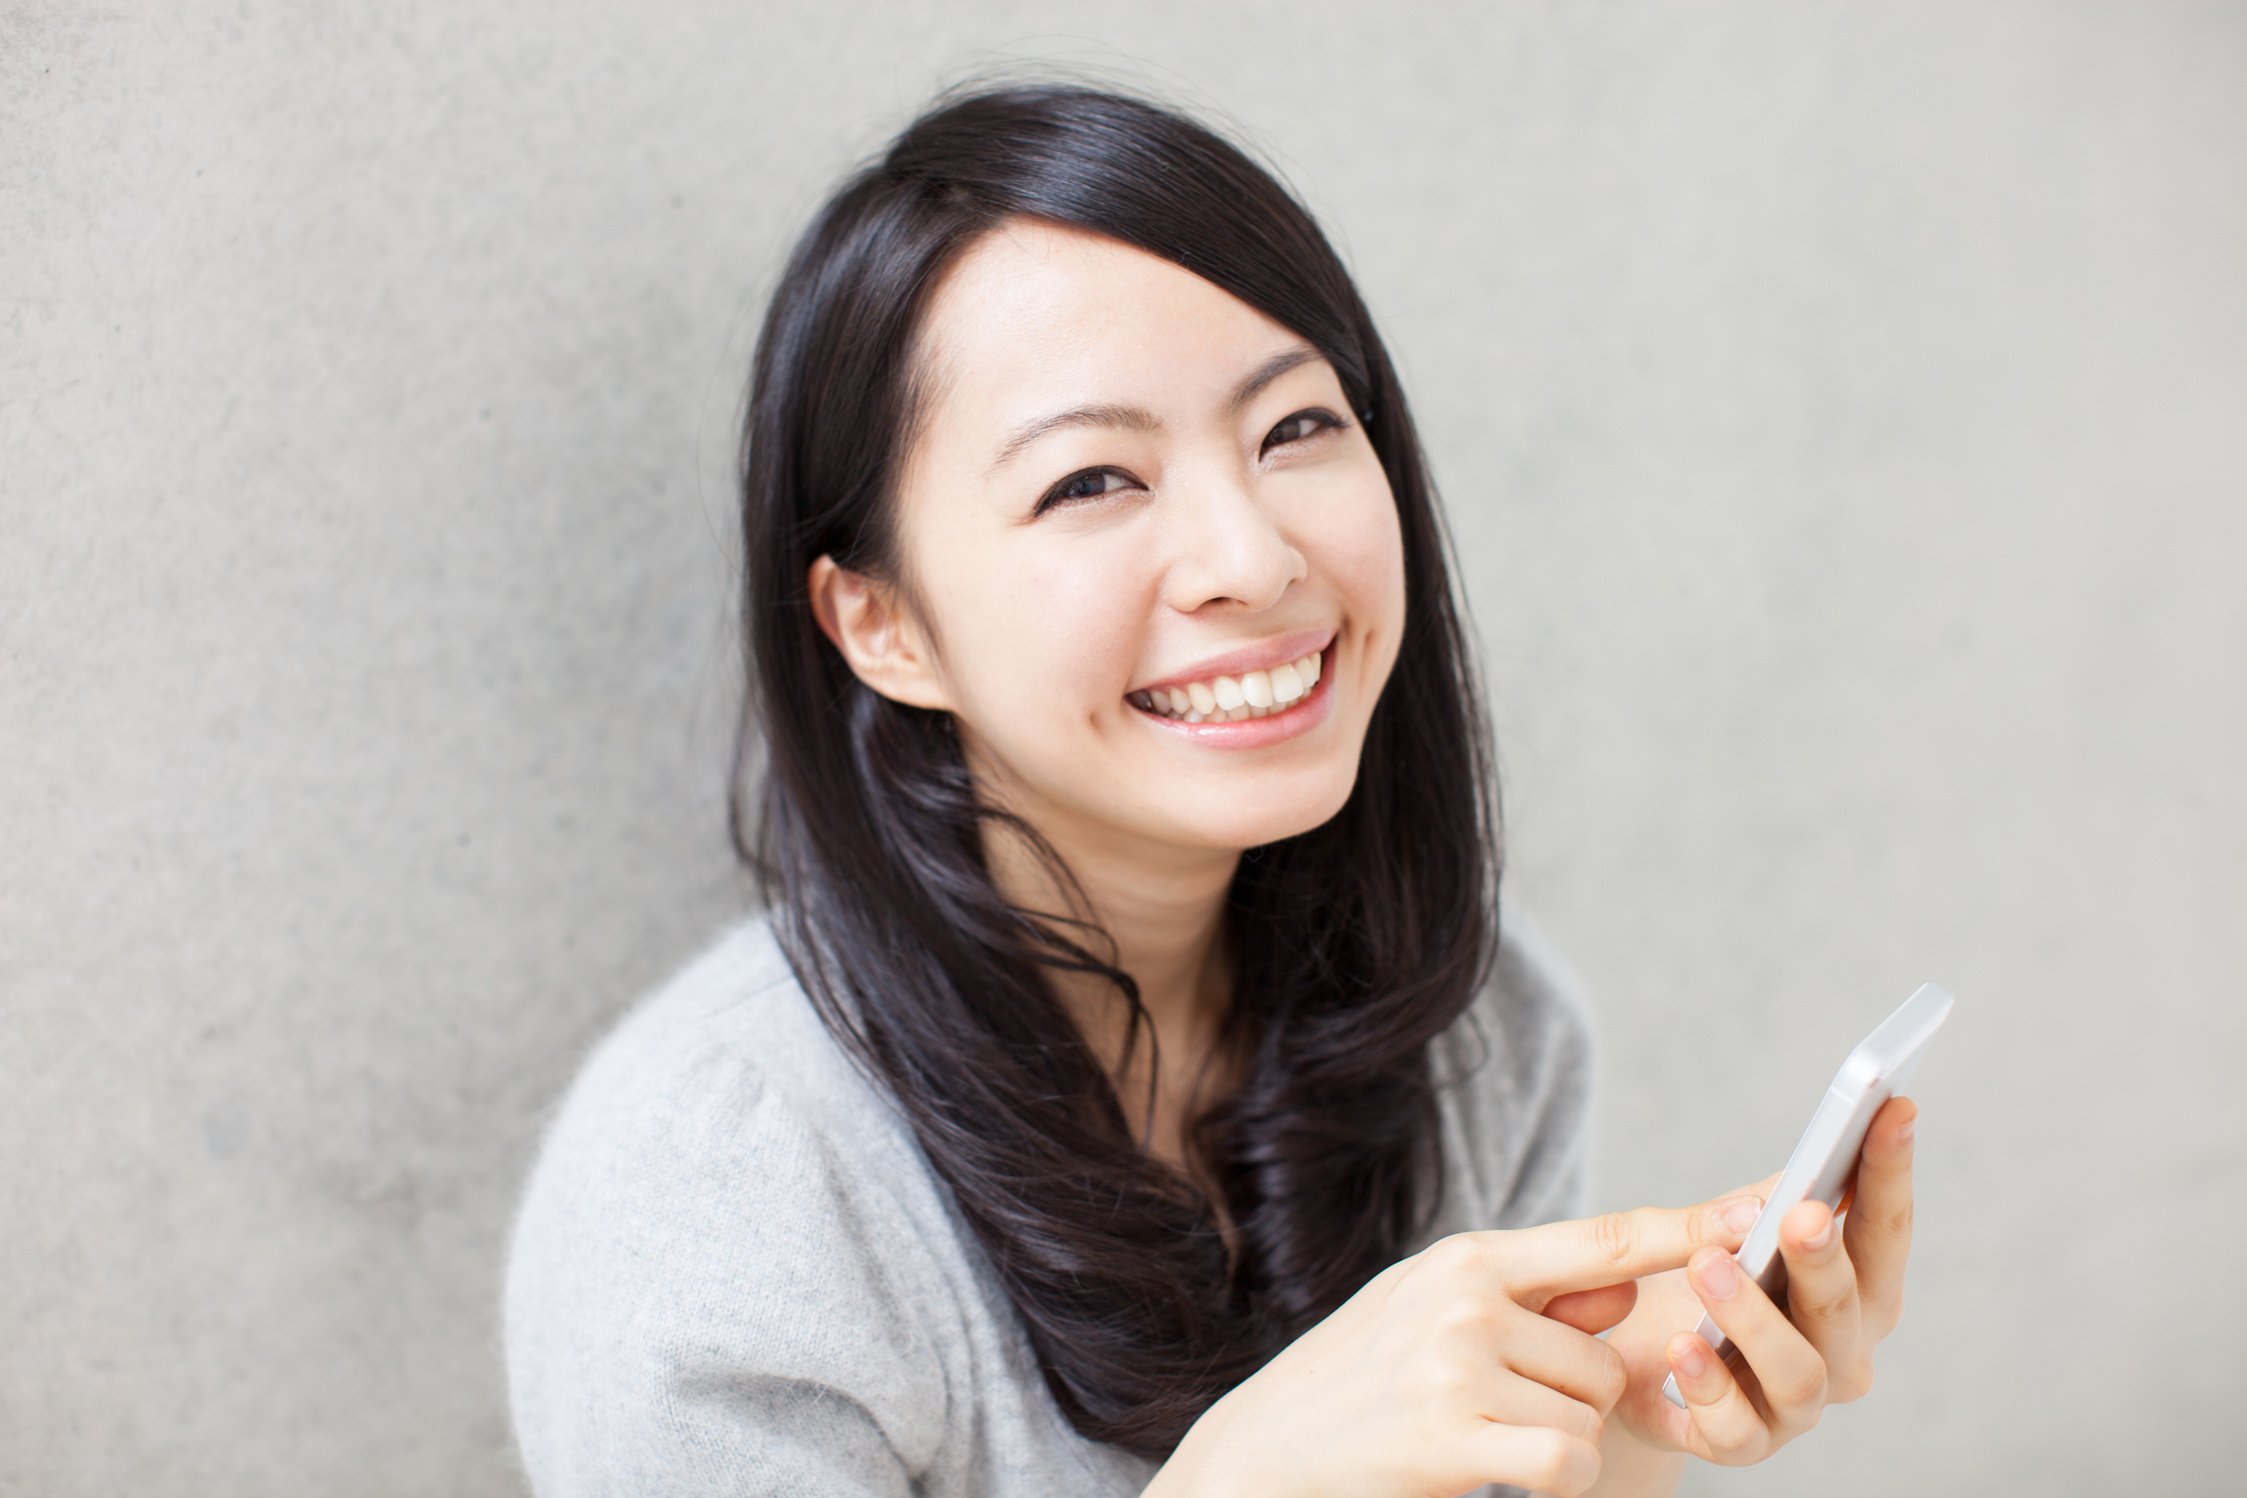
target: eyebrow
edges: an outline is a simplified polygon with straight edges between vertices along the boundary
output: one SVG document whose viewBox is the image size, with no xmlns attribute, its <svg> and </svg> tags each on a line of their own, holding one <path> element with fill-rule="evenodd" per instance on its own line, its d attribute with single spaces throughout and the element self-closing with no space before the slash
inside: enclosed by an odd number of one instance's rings
<svg viewBox="0 0 2247 1498">
<path fill-rule="evenodd" d="M 999 448 L 991 469 L 996 472 L 1038 439 L 1057 430 L 1082 426 L 1094 426 L 1153 432 L 1163 429 L 1162 419 L 1143 407 L 1112 404 L 1089 404 L 1036 418 L 1016 428 Z M 1308 343 L 1297 343 L 1269 357 L 1238 384 L 1225 405 L 1228 416 L 1236 414 L 1267 386 L 1291 370 L 1324 357 Z"/>
</svg>

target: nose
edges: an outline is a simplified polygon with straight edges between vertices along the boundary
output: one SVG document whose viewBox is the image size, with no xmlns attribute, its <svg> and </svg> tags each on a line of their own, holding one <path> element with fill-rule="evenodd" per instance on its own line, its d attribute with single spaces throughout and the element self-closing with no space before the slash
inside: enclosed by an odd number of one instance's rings
<svg viewBox="0 0 2247 1498">
<path fill-rule="evenodd" d="M 1229 602 L 1257 611 L 1276 605 L 1291 584 L 1307 575 L 1307 561 L 1251 488 L 1237 481 L 1215 480 L 1197 485 L 1175 508 L 1169 536 L 1170 563 L 1166 575 L 1166 600 L 1180 612 L 1192 613 L 1214 602 Z"/>
</svg>

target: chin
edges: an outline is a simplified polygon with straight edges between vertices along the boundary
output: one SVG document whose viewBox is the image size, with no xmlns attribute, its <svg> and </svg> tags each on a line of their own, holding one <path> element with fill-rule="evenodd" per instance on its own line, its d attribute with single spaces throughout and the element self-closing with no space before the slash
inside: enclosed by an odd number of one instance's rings
<svg viewBox="0 0 2247 1498">
<path fill-rule="evenodd" d="M 1347 802 L 1354 787 L 1354 774 L 1333 784 L 1307 788 L 1302 793 L 1244 804 L 1237 799 L 1220 807 L 1208 808 L 1208 815 L 1194 818 L 1190 825 L 1197 840 L 1209 846 L 1241 850 L 1275 843 L 1308 832 L 1332 820 Z"/>
</svg>

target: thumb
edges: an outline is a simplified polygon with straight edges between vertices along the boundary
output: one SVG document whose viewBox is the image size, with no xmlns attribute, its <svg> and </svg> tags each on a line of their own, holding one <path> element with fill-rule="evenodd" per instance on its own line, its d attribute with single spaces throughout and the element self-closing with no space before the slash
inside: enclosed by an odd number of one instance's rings
<svg viewBox="0 0 2247 1498">
<path fill-rule="evenodd" d="M 1636 1281 L 1625 1282 L 1596 1289 L 1568 1292 L 1548 1300 L 1543 1313 L 1548 1318 L 1595 1336 L 1619 1323 L 1629 1315 L 1637 1299 Z"/>
<path fill-rule="evenodd" d="M 1551 1299 L 1572 1291 L 1594 1290 L 1683 1266 L 1698 1249 L 1709 1246 L 1736 1249 L 1762 1208 L 1759 1197 L 1736 1196 L 1682 1208 L 1645 1207 L 1506 1232 L 1509 1264 L 1504 1283 L 1512 1299 L 1527 1309 L 1540 1312 Z"/>
</svg>

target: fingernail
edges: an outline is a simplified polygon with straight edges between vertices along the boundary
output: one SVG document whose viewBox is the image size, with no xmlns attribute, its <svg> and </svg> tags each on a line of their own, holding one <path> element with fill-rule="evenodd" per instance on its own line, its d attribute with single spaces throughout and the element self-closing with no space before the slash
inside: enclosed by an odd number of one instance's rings
<svg viewBox="0 0 2247 1498">
<path fill-rule="evenodd" d="M 1723 1208 L 1723 1219 L 1727 1227 L 1734 1231 L 1744 1232 L 1753 1227 L 1761 1212 L 1762 1204 L 1756 1197 L 1744 1197 L 1733 1200 Z"/>
<path fill-rule="evenodd" d="M 1897 1130 L 1896 1141 L 1899 1146 L 1908 1146 L 1912 1141 L 1917 1122 L 1916 1113 L 1913 1118 L 1909 1120 Z"/>
<path fill-rule="evenodd" d="M 1708 1360 L 1698 1342 L 1687 1342 L 1679 1348 L 1674 1359 L 1676 1369 L 1686 1378 L 1697 1379 L 1708 1370 Z"/>
<path fill-rule="evenodd" d="M 1700 1284 L 1716 1299 L 1730 1299 L 1738 1288 L 1739 1277 L 1732 1255 L 1717 1253 L 1704 1260 L 1697 1273 Z"/>
<path fill-rule="evenodd" d="M 1826 1248 L 1832 1240 L 1833 1232 L 1833 1218 L 1829 1215 L 1821 1224 L 1818 1229 L 1803 1240 L 1806 1247 L 1813 1251 L 1820 1251 Z"/>
</svg>

